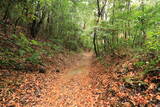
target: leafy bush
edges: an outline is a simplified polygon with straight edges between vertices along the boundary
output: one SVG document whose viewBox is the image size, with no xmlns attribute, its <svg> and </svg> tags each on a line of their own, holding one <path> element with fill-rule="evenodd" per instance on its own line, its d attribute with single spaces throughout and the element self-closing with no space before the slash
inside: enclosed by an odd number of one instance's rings
<svg viewBox="0 0 160 107">
<path fill-rule="evenodd" d="M 134 65 L 137 67 L 142 67 L 147 64 L 145 63 L 147 62 L 142 61 L 138 61 L 140 62 L 136 62 Z"/>
<path fill-rule="evenodd" d="M 74 51 L 78 51 L 79 47 L 77 41 L 69 40 L 71 41 L 67 41 L 66 44 L 66 48 Z"/>
<path fill-rule="evenodd" d="M 19 33 L 21 34 L 17 36 L 18 35 L 13 34 L 12 36 L 15 40 L 15 44 L 20 47 L 20 51 L 18 51 L 19 53 L 19 55 L 23 55 L 21 54 L 26 52 L 31 53 L 35 50 L 31 47 L 30 41 L 23 33 Z M 23 51 L 23 52 L 22 53 L 22 51 Z"/>
<path fill-rule="evenodd" d="M 42 64 L 41 57 L 39 53 L 32 53 L 34 54 L 30 57 L 26 58 L 26 61 L 28 61 L 32 63 L 33 64 Z"/>
<path fill-rule="evenodd" d="M 160 51 L 160 32 L 153 34 L 152 37 L 150 37 L 148 41 L 146 43 L 146 50 L 154 52 L 156 52 L 156 53 Z"/>
</svg>

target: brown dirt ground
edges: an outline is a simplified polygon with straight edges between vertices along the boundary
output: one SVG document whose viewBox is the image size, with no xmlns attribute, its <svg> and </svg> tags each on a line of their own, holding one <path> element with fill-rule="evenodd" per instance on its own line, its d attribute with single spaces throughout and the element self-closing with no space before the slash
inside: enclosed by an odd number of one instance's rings
<svg viewBox="0 0 160 107">
<path fill-rule="evenodd" d="M 98 100 L 98 94 L 94 94 L 93 92 L 92 79 L 90 75 L 93 59 L 94 59 L 92 53 L 83 53 L 83 54 L 76 57 L 77 61 L 72 62 L 70 67 L 67 67 L 59 73 L 58 73 L 51 71 L 45 74 L 29 73 L 25 74 L 25 79 L 23 79 L 23 83 L 17 87 L 15 93 L 12 94 L 12 97 L 8 98 L 8 102 L 1 107 L 5 107 L 7 104 L 8 106 L 9 107 L 20 107 L 103 107 Z M 52 68 L 53 67 L 48 68 L 51 70 Z M 24 78 L 22 75 L 21 79 Z M 2 100 L 4 100 L 3 97 Z"/>
<path fill-rule="evenodd" d="M 60 74 L 59 78 L 55 81 L 50 81 L 48 86 L 46 86 L 46 88 L 42 97 L 43 100 L 34 106 L 37 107 L 92 107 L 95 105 L 96 97 L 93 95 L 92 90 L 91 77 L 90 79 L 89 74 L 91 66 L 92 58 L 92 54 L 90 53 L 84 53 L 79 61 L 76 62 L 78 63 L 73 63 L 73 65 L 70 69 L 66 69 L 65 68 L 64 73 Z"/>
<path fill-rule="evenodd" d="M 2 82 L 8 83 L 4 85 L 9 86 L 3 90 L 0 89 L 0 107 L 159 107 L 160 105 L 158 102 L 160 101 L 160 92 L 154 92 L 155 88 L 151 89 L 149 88 L 145 91 L 138 91 L 131 89 L 126 88 L 123 79 L 129 76 L 136 77 L 138 72 L 133 72 L 135 69 L 133 65 L 136 59 L 124 58 L 125 59 L 107 57 L 105 62 L 108 64 L 106 68 L 100 62 L 100 61 L 93 57 L 93 53 L 83 53 L 66 60 L 66 61 L 59 63 L 59 69 L 63 65 L 67 65 L 61 69 L 59 73 L 55 72 L 55 66 L 49 66 L 48 72 L 44 74 L 36 73 L 12 73 L 15 75 L 13 76 L 5 71 L 5 75 L 0 71 L 0 77 L 5 77 L 0 79 L 0 87 Z M 151 102 L 155 102 L 158 104 L 153 104 L 145 105 Z M 4 81 L 6 76 L 10 78 L 8 79 L 10 80 Z M 62 54 L 60 59 L 65 59 Z M 153 87 L 152 84 L 149 84 L 149 87 Z M 127 72 L 128 69 L 131 72 Z M 16 81 L 10 81 L 16 79 Z M 22 82 L 17 82 L 17 80 Z"/>
</svg>

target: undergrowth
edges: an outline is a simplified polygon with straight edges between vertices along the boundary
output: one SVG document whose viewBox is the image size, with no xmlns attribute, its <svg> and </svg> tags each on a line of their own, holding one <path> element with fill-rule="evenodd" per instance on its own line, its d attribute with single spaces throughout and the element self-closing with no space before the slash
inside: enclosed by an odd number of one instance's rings
<svg viewBox="0 0 160 107">
<path fill-rule="evenodd" d="M 53 42 L 42 42 L 37 40 L 33 40 L 26 37 L 23 33 L 19 33 L 19 35 L 16 35 L 14 34 L 11 36 L 4 38 L 1 35 L 0 37 L 1 41 L 0 48 L 1 49 L 0 56 L 0 68 L 5 69 L 12 69 L 21 70 L 26 69 L 25 66 L 28 65 L 34 66 L 39 65 L 44 65 L 43 58 L 44 57 L 51 57 L 55 55 L 56 53 L 64 51 L 64 49 L 62 46 L 54 44 Z"/>
</svg>

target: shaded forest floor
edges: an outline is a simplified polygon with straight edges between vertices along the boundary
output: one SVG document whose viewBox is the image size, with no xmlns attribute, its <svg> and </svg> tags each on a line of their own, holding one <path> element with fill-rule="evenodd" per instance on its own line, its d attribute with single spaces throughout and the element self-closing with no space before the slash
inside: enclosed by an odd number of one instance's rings
<svg viewBox="0 0 160 107">
<path fill-rule="evenodd" d="M 154 80 L 160 80 L 159 75 L 159 71 L 154 72 L 158 74 L 154 75 L 147 74 L 143 80 L 139 80 L 140 76 L 136 71 L 136 69 L 133 64 L 137 60 L 127 57 L 123 58 L 113 57 L 106 57 L 105 63 L 109 65 L 105 67 L 97 60 L 93 57 L 92 53 L 85 53 L 66 58 L 62 57 L 64 55 L 61 55 L 61 59 L 67 59 L 60 62 L 62 63 L 59 68 L 60 70 L 59 72 L 55 72 L 55 66 L 51 66 L 47 68 L 47 73 L 42 74 L 37 72 L 33 73 L 34 72 L 26 73 L 10 72 L 6 73 L 7 71 L 0 71 L 1 81 L 8 87 L 1 90 L 1 96 L 0 103 L 2 103 L 1 107 L 6 107 L 7 104 L 10 107 L 70 107 L 136 107 L 155 107 L 155 106 L 159 107 L 160 102 L 160 98 L 159 87 Z"/>
<path fill-rule="evenodd" d="M 1 71 L 1 76 L 6 77 L 1 80 L 6 82 L 8 87 L 7 87 L 0 91 L 2 92 L 1 99 L 1 103 L 4 103 L 0 106 L 17 107 L 45 107 L 43 106 L 50 107 L 72 107 L 70 106 L 77 107 L 90 107 L 95 106 L 99 107 L 97 102 L 98 98 L 97 95 L 93 94 L 92 82 L 92 78 L 90 78 L 90 74 L 92 66 L 93 59 L 92 53 L 84 53 L 82 54 L 71 56 L 68 59 L 64 57 L 60 59 L 66 59 L 66 61 L 64 61 L 66 66 L 64 66 L 64 62 L 59 69 L 60 69 L 57 73 L 55 70 L 55 66 L 51 65 L 48 69 L 47 73 L 42 73 L 42 74 L 38 72 L 22 73 L 15 72 L 13 73 L 9 71 L 6 73 L 8 71 Z"/>
<path fill-rule="evenodd" d="M 39 103 L 40 103 L 43 94 L 45 94 L 45 90 L 46 88 L 48 92 L 48 88 L 49 88 L 54 84 L 52 83 L 56 84 L 57 79 L 59 78 L 61 74 L 63 74 L 65 69 L 69 69 L 69 68 L 74 66 L 72 65 L 78 61 L 81 57 L 81 55 L 62 53 L 64 54 L 59 54 L 54 57 L 49 58 L 45 58 L 46 60 L 46 62 L 53 62 L 49 64 L 48 65 L 45 69 L 45 73 L 40 73 L 39 70 L 30 71 L 30 68 L 28 68 L 28 70 L 23 71 L 8 69 L 1 69 L 0 72 L 0 107 L 6 107 L 6 105 L 10 105 L 8 107 L 15 105 L 12 107 L 30 107 Z"/>
<path fill-rule="evenodd" d="M 93 78 L 93 88 L 94 88 L 99 91 L 94 91 L 94 93 L 99 95 L 98 100 L 102 102 L 104 107 L 160 107 L 160 84 L 159 86 L 160 80 L 160 72 L 159 65 L 157 65 L 157 69 L 152 70 L 147 73 L 144 74 L 144 70 L 141 68 L 136 68 L 135 63 L 139 60 L 137 59 L 132 57 L 126 56 L 128 57 L 110 56 L 106 56 L 104 60 L 105 64 L 103 64 L 98 61 L 94 61 L 93 64 L 94 66 L 92 67 L 91 78 Z"/>
<path fill-rule="evenodd" d="M 43 100 L 37 105 L 35 106 L 42 107 L 46 106 L 49 107 L 92 107 L 94 104 L 96 100 L 93 94 L 92 95 L 92 90 L 91 86 L 92 86 L 91 82 L 91 78 L 89 77 L 90 67 L 91 69 L 92 54 L 90 53 L 84 53 L 78 60 L 77 62 L 73 63 L 71 68 L 67 69 L 65 69 L 63 73 L 61 73 L 56 81 L 52 80 L 53 81 L 48 83 L 51 84 L 47 86 L 45 94 L 43 96 Z"/>
</svg>

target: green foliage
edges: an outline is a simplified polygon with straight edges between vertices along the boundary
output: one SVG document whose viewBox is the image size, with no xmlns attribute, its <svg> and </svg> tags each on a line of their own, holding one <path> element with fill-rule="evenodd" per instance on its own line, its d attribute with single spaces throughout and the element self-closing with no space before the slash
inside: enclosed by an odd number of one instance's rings
<svg viewBox="0 0 160 107">
<path fill-rule="evenodd" d="M 137 67 L 142 67 L 143 69 L 143 66 L 148 62 L 140 61 L 138 63 L 137 61 L 134 65 Z"/>
<path fill-rule="evenodd" d="M 56 45 L 52 45 L 51 48 L 52 49 L 56 52 L 61 52 L 63 50 L 62 46 L 58 45 L 60 46 Z"/>
<path fill-rule="evenodd" d="M 17 64 L 15 60 L 0 60 L 0 65 L 7 66 L 12 66 L 16 64 Z"/>
<path fill-rule="evenodd" d="M 101 55 L 107 54 L 112 53 L 110 54 L 115 54 L 125 48 L 127 52 L 128 49 L 134 49 L 138 51 L 141 50 L 145 53 L 149 52 L 153 52 L 154 54 L 158 55 L 160 50 L 159 49 L 160 44 L 159 36 L 159 32 L 158 32 L 160 27 L 159 24 L 159 19 L 160 21 L 159 15 L 160 15 L 158 11 L 160 10 L 159 5 L 160 7 L 160 1 L 153 1 L 149 0 L 145 1 L 141 1 L 133 2 L 133 0 L 123 0 L 125 1 L 117 0 L 110 0 L 106 5 L 106 6 L 103 13 L 101 13 L 100 18 L 95 12 L 96 20 L 97 20 L 94 25 L 93 31 L 94 33 L 96 28 L 96 38 L 95 42 L 98 54 Z M 99 2 L 100 8 L 102 8 L 104 4 Z M 108 5 L 112 4 L 112 6 Z"/>
<path fill-rule="evenodd" d="M 160 50 L 160 32 L 156 32 L 158 33 L 153 33 L 155 34 L 151 35 L 153 37 L 150 37 L 148 41 L 146 43 L 146 49 L 149 51 L 155 52 L 159 52 Z"/>
<path fill-rule="evenodd" d="M 71 41 L 67 41 L 66 43 L 66 45 L 67 43 L 66 48 L 73 50 L 73 51 L 77 51 L 79 48 L 77 41 L 69 40 Z"/>
<path fill-rule="evenodd" d="M 1 49 L 3 50 L 0 54 L 4 58 L 20 58 L 24 61 L 30 62 L 34 64 L 38 64 L 41 63 L 41 55 L 53 55 L 53 53 L 57 53 L 61 52 L 65 49 L 72 51 L 79 51 L 82 49 L 93 49 L 93 42 L 95 43 L 94 49 L 97 48 L 97 53 L 101 56 L 108 54 L 117 55 L 121 55 L 120 52 L 125 50 L 125 53 L 129 49 L 134 49 L 139 52 L 148 53 L 152 53 L 156 56 L 153 60 L 147 61 L 150 63 L 142 62 L 137 62 L 136 66 L 155 66 L 159 62 L 160 42 L 160 23 L 159 25 L 160 17 L 160 0 L 153 0 L 155 1 L 148 0 L 133 2 L 135 0 L 107 0 L 106 5 L 104 0 L 100 0 L 98 5 L 96 1 L 90 0 L 25 0 L 14 0 L 1 0 L 0 5 L 1 8 L 0 13 L 0 27 L 3 27 L 2 31 L 8 35 L 13 34 L 11 40 L 6 44 L 10 46 L 10 41 L 13 46 L 12 48 Z M 98 6 L 100 6 L 100 11 L 96 11 Z M 41 42 L 37 40 L 43 40 Z"/>
<path fill-rule="evenodd" d="M 12 30 L 7 33 L 9 33 L 13 34 L 12 33 L 18 34 L 18 32 L 22 32 L 25 34 L 23 31 L 27 32 L 27 35 L 33 38 L 39 37 L 46 38 L 50 40 L 59 40 L 55 42 L 57 46 L 58 43 L 58 47 L 54 46 L 52 47 L 59 51 L 64 45 L 68 45 L 67 48 L 71 48 L 75 50 L 79 50 L 74 48 L 80 48 L 76 46 L 78 45 L 82 45 L 84 41 L 82 40 L 77 40 L 79 39 L 81 35 L 83 30 L 81 25 L 84 23 L 89 23 L 88 18 L 85 17 L 93 15 L 91 13 L 93 8 L 87 7 L 89 8 L 83 8 L 87 6 L 87 4 L 85 4 L 83 0 L 78 1 L 64 0 L 38 0 L 16 1 L 12 1 L 7 0 L 7 2 L 4 0 L 0 1 L 0 5 L 2 8 L 0 11 L 1 16 L 0 17 L 0 21 L 5 27 L 4 32 L 7 32 L 7 29 L 12 28 Z M 22 34 L 21 33 L 18 37 L 14 35 L 13 36 L 14 38 L 18 40 L 16 44 L 18 45 L 22 45 L 19 53 L 22 55 L 24 54 L 24 51 L 30 52 L 33 51 L 28 45 L 41 45 L 42 47 L 42 44 L 34 40 L 29 41 L 28 42 L 26 37 Z M 69 44 L 73 44 L 73 46 L 69 46 Z M 28 35 L 29 32 L 32 35 Z M 9 25 L 12 23 L 13 26 Z M 65 42 L 65 41 L 69 41 L 70 42 Z M 70 43 L 68 44 L 65 43 Z"/>
<path fill-rule="evenodd" d="M 11 46 L 6 46 L 7 48 L 2 47 L 2 52 L 0 54 L 0 66 L 2 66 L 8 68 L 21 69 L 25 69 L 25 67 L 24 66 L 28 64 L 37 65 L 43 65 L 42 58 L 42 56 L 52 56 L 55 54 L 53 53 L 62 52 L 63 48 L 61 45 L 58 45 L 52 42 L 41 42 L 36 40 L 32 40 L 28 38 L 22 33 L 18 34 L 20 35 L 13 34 L 7 41 L 8 44 L 12 44 L 12 49 Z M 4 42 L 6 42 L 5 40 Z"/>
<path fill-rule="evenodd" d="M 40 54 L 35 52 L 36 53 L 33 53 L 31 57 L 26 58 L 26 61 L 28 61 L 32 63 L 33 64 L 42 64 L 42 63 L 41 59 Z"/>
<path fill-rule="evenodd" d="M 43 45 L 39 42 L 35 40 L 31 40 L 30 43 L 33 45 L 40 46 Z"/>
<path fill-rule="evenodd" d="M 26 52 L 30 53 L 34 51 L 34 49 L 30 46 L 31 44 L 30 40 L 22 33 L 19 34 L 21 35 L 16 36 L 18 35 L 13 34 L 12 36 L 15 40 L 15 44 L 20 47 L 19 52 L 20 56 L 22 53 L 22 57 L 25 52 Z"/>
<path fill-rule="evenodd" d="M 84 48 L 82 49 L 92 49 L 93 47 L 92 42 L 91 38 L 92 39 L 90 35 L 91 35 L 90 32 L 86 32 L 88 33 L 84 33 L 80 38 L 82 43 L 82 46 L 80 46 Z"/>
</svg>

